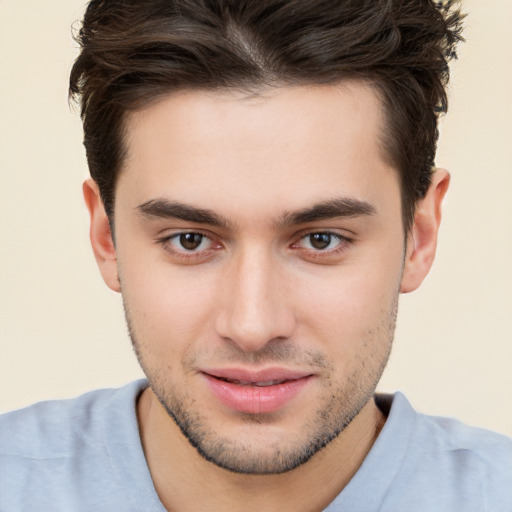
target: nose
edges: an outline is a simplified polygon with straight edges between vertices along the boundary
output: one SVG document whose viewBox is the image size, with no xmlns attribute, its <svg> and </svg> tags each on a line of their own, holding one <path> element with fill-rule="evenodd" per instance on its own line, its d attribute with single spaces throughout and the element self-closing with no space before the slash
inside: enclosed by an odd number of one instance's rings
<svg viewBox="0 0 512 512">
<path fill-rule="evenodd" d="M 223 277 L 216 323 L 217 334 L 223 338 L 229 340 L 245 352 L 255 352 L 261 349 L 270 341 L 288 339 L 295 329 L 295 317 L 288 290 L 285 273 L 274 256 L 267 251 L 248 248 L 239 255 L 233 257 Z"/>
</svg>

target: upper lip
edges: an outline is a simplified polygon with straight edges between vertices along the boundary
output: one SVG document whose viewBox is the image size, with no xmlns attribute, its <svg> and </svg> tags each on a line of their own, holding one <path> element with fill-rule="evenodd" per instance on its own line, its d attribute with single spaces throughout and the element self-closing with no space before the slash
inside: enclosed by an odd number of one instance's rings
<svg viewBox="0 0 512 512">
<path fill-rule="evenodd" d="M 251 370 L 240 368 L 213 368 L 201 369 L 202 373 L 221 379 L 226 379 L 244 382 L 251 382 L 255 383 L 262 382 L 277 381 L 296 380 L 311 376 L 312 372 L 275 367 L 256 370 Z"/>
</svg>

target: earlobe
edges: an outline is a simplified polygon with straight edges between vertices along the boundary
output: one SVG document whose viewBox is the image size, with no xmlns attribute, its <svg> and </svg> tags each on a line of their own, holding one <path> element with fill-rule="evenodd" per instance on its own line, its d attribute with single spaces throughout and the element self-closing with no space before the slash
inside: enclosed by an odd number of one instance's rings
<svg viewBox="0 0 512 512">
<path fill-rule="evenodd" d="M 120 286 L 118 275 L 116 252 L 108 218 L 105 211 L 96 182 L 91 179 L 87 179 L 83 185 L 83 192 L 86 205 L 90 215 L 90 239 L 92 247 L 99 269 L 106 284 L 113 290 L 119 292 Z"/>
<path fill-rule="evenodd" d="M 432 182 L 425 197 L 418 203 L 415 214 L 414 222 L 409 234 L 400 292 L 407 293 L 413 291 L 419 287 L 428 273 L 433 263 L 437 245 L 437 239 L 441 218 L 441 208 L 443 199 L 449 186 L 450 176 L 445 169 L 437 169 L 433 175 Z"/>
</svg>

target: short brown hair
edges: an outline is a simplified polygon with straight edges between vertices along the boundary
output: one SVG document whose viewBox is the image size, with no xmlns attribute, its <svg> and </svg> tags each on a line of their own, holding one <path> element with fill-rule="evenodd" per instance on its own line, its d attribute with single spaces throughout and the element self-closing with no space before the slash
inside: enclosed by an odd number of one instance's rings
<svg viewBox="0 0 512 512">
<path fill-rule="evenodd" d="M 332 84 L 348 79 L 361 79 L 377 87 L 383 102 L 385 121 L 382 140 L 385 155 L 400 174 L 404 226 L 407 230 L 412 223 L 416 202 L 425 195 L 431 180 L 438 136 L 437 121 L 439 113 L 447 111 L 446 86 L 449 78 L 448 61 L 455 56 L 455 47 L 460 38 L 462 14 L 453 7 L 454 1 L 407 0 L 92 0 L 87 7 L 81 28 L 77 36 L 81 51 L 71 71 L 70 96 L 81 101 L 85 146 L 91 175 L 98 185 L 107 214 L 113 219 L 116 179 L 123 161 L 123 123 L 126 113 L 140 108 L 174 90 L 190 88 L 209 89 L 231 88 L 250 91 L 265 86 Z"/>
</svg>

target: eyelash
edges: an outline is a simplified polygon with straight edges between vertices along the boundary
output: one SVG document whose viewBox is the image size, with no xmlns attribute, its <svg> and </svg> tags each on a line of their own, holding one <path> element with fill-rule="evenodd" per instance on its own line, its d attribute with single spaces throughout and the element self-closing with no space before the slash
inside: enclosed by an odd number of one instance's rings
<svg viewBox="0 0 512 512">
<path fill-rule="evenodd" d="M 199 260 L 207 258 L 211 251 L 219 249 L 222 247 L 220 243 L 216 247 L 199 251 L 176 250 L 172 245 L 172 241 L 175 240 L 184 235 L 199 235 L 203 237 L 203 239 L 208 239 L 213 244 L 215 243 L 210 235 L 200 231 L 182 231 L 156 240 L 156 243 L 161 244 L 164 249 L 172 255 L 184 260 Z"/>
<path fill-rule="evenodd" d="M 300 234 L 299 241 L 291 245 L 291 247 L 297 246 L 299 242 L 314 235 L 326 235 L 337 240 L 338 242 L 337 246 L 333 249 L 328 250 L 312 249 L 305 249 L 308 253 L 308 258 L 313 259 L 311 258 L 320 259 L 321 258 L 326 259 L 332 256 L 340 255 L 346 251 L 354 243 L 354 239 L 333 231 L 325 230 L 327 231 L 311 231 Z"/>
<path fill-rule="evenodd" d="M 157 239 L 156 243 L 162 245 L 164 249 L 172 255 L 180 259 L 191 261 L 196 260 L 207 259 L 211 252 L 222 248 L 222 244 L 216 243 L 209 234 L 199 231 L 183 231 Z M 304 249 L 308 254 L 308 259 L 317 258 L 321 258 L 325 259 L 331 256 L 342 254 L 354 243 L 353 239 L 339 233 L 326 230 L 328 231 L 311 231 L 299 234 L 298 241 L 290 245 L 291 248 L 299 250 L 298 245 L 302 240 L 317 234 L 326 235 L 337 240 L 339 243 L 335 248 L 330 250 L 310 249 Z M 172 245 L 172 241 L 184 235 L 199 235 L 209 240 L 215 247 L 198 251 L 177 250 Z"/>
</svg>

